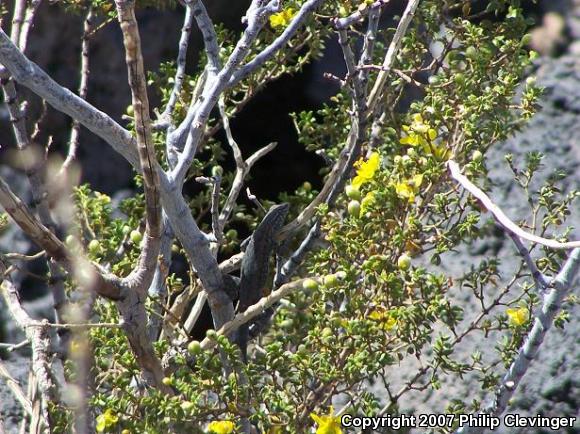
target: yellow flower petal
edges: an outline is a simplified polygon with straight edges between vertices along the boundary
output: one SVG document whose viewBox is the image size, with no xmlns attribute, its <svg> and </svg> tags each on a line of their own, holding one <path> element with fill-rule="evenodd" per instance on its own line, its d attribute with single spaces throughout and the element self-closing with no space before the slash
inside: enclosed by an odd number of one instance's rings
<svg viewBox="0 0 580 434">
<path fill-rule="evenodd" d="M 317 426 L 316 434 L 342 434 L 341 423 L 341 417 L 333 415 L 334 411 L 331 405 L 328 415 L 318 415 L 314 413 L 310 414 L 311 418 L 316 422 Z"/>
<path fill-rule="evenodd" d="M 229 421 L 214 421 L 209 424 L 207 428 L 209 432 L 216 434 L 231 434 L 234 430 L 235 426 L 233 422 Z"/>
<path fill-rule="evenodd" d="M 96 417 L 96 428 L 97 432 L 104 432 L 108 428 L 114 426 L 118 421 L 118 417 L 112 409 L 108 409 L 102 414 Z"/>
<path fill-rule="evenodd" d="M 102 415 L 97 416 L 96 421 L 96 431 L 100 433 L 100 432 L 104 432 L 105 428 L 106 430 L 106 425 L 104 415 L 100 414 Z"/>
<path fill-rule="evenodd" d="M 506 310 L 506 313 L 511 324 L 517 326 L 521 326 L 527 322 L 529 317 L 529 310 L 524 307 L 519 308 L 511 308 Z"/>
<path fill-rule="evenodd" d="M 421 186 L 423 179 L 423 174 L 418 174 L 413 177 L 412 182 L 413 186 L 417 189 Z"/>
<path fill-rule="evenodd" d="M 409 203 L 413 203 L 415 199 L 415 195 L 417 190 L 418 189 L 411 185 L 409 181 L 404 181 L 395 185 L 396 192 L 398 196 L 402 198 L 407 199 Z"/>
<path fill-rule="evenodd" d="M 415 123 L 423 123 L 423 119 L 421 114 L 419 113 L 417 113 L 413 115 L 412 118 Z"/>
<path fill-rule="evenodd" d="M 273 28 L 283 27 L 287 27 L 290 23 L 296 12 L 291 8 L 287 8 L 278 13 L 271 15 L 269 19 L 270 25 Z"/>
<path fill-rule="evenodd" d="M 374 176 L 380 165 L 380 156 L 377 152 L 373 152 L 367 161 L 360 160 L 355 163 L 355 167 L 357 167 L 357 173 L 352 183 L 355 187 L 359 187 L 363 184 L 371 180 Z"/>
</svg>

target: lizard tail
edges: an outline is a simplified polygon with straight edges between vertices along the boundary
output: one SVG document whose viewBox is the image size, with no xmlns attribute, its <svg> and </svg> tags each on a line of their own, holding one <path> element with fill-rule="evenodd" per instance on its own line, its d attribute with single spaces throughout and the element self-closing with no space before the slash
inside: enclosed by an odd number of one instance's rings
<svg viewBox="0 0 580 434">
<path fill-rule="evenodd" d="M 239 347 L 242 355 L 242 359 L 244 363 L 247 363 L 247 345 L 249 338 L 249 328 L 248 324 L 242 324 L 238 330 L 236 340 Z"/>
</svg>

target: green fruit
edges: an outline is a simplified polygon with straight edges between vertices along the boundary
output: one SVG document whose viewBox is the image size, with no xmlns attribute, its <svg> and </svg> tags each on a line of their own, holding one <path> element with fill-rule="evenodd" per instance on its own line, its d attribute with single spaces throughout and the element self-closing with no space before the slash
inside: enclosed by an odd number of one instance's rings
<svg viewBox="0 0 580 434">
<path fill-rule="evenodd" d="M 187 412 L 191 411 L 194 407 L 194 403 L 193 403 L 189 401 L 185 401 L 180 404 L 181 409 L 185 412 Z"/>
<path fill-rule="evenodd" d="M 232 240 L 236 239 L 238 237 L 238 233 L 237 230 L 233 229 L 229 229 L 226 233 L 225 235 L 227 239 Z"/>
<path fill-rule="evenodd" d="M 528 45 L 531 43 L 532 39 L 532 38 L 531 34 L 527 33 L 529 34 L 525 34 L 521 39 L 521 44 L 524 45 Z"/>
<path fill-rule="evenodd" d="M 210 329 L 206 331 L 206 337 L 211 340 L 216 340 L 217 338 L 217 334 L 215 330 L 214 329 Z"/>
<path fill-rule="evenodd" d="M 454 78 L 455 83 L 459 85 L 463 85 L 465 82 L 466 81 L 465 76 L 463 73 L 456 73 L 453 78 Z"/>
<path fill-rule="evenodd" d="M 280 324 L 280 327 L 285 330 L 288 330 L 292 328 L 294 324 L 294 321 L 291 319 L 285 319 L 287 320 L 283 320 Z"/>
<path fill-rule="evenodd" d="M 131 228 L 127 225 L 124 225 L 122 228 L 122 233 L 125 235 L 129 234 L 131 232 Z"/>
<path fill-rule="evenodd" d="M 173 383 L 173 379 L 169 377 L 165 377 L 162 379 L 162 383 L 167 386 L 171 386 Z"/>
<path fill-rule="evenodd" d="M 479 53 L 476 47 L 472 46 L 469 46 L 465 51 L 465 56 L 470 59 L 475 59 L 478 57 Z"/>
<path fill-rule="evenodd" d="M 431 75 L 428 79 L 428 83 L 434 85 L 438 84 L 440 81 L 440 77 L 436 75 Z"/>
<path fill-rule="evenodd" d="M 399 269 L 404 271 L 409 269 L 411 264 L 411 258 L 406 252 L 399 257 L 397 261 L 397 265 Z"/>
<path fill-rule="evenodd" d="M 360 212 L 361 206 L 360 202 L 356 200 L 353 200 L 349 202 L 348 207 L 348 214 L 354 217 L 357 218 L 360 216 Z"/>
<path fill-rule="evenodd" d="M 360 200 L 362 196 L 361 195 L 361 191 L 360 193 L 359 187 L 351 185 L 347 185 L 345 189 L 345 194 L 346 192 L 347 197 L 353 200 Z"/>
<path fill-rule="evenodd" d="M 220 178 L 223 174 L 223 172 L 224 172 L 222 167 L 218 165 L 219 166 L 216 166 L 212 167 L 212 172 L 211 170 L 212 176 L 216 177 L 220 176 Z"/>
<path fill-rule="evenodd" d="M 310 192 L 312 189 L 312 184 L 309 182 L 307 181 L 303 183 L 302 187 L 306 192 Z"/>
<path fill-rule="evenodd" d="M 336 275 L 332 274 L 330 275 L 328 275 L 324 276 L 323 281 L 324 285 L 328 288 L 334 287 L 334 286 L 338 285 L 339 281 Z"/>
<path fill-rule="evenodd" d="M 202 348 L 200 342 L 196 340 L 193 340 L 188 344 L 187 349 L 188 353 L 193 356 L 200 354 L 202 352 Z"/>
<path fill-rule="evenodd" d="M 132 116 L 134 116 L 134 109 L 133 105 L 129 105 L 126 110 L 127 115 Z"/>
<path fill-rule="evenodd" d="M 89 252 L 94 253 L 92 254 L 98 253 L 101 249 L 101 245 L 99 241 L 95 239 L 94 239 L 89 242 L 88 247 Z"/>
<path fill-rule="evenodd" d="M 306 279 L 303 283 L 303 288 L 308 291 L 314 291 L 318 290 L 319 287 L 318 282 L 312 279 Z"/>
<path fill-rule="evenodd" d="M 323 336 L 321 337 L 329 337 L 334 335 L 334 333 L 330 327 L 325 327 L 322 331 L 321 335 Z"/>
<path fill-rule="evenodd" d="M 76 237 L 72 235 L 68 235 L 65 240 L 65 243 L 69 246 L 74 246 L 77 242 Z"/>
<path fill-rule="evenodd" d="M 132 230 L 130 234 L 130 238 L 131 240 L 134 244 L 138 244 L 142 241 L 143 237 L 141 233 L 137 230 Z"/>
<path fill-rule="evenodd" d="M 471 158 L 472 161 L 478 163 L 482 161 L 483 159 L 483 155 L 481 151 L 477 150 L 473 152 Z"/>
</svg>

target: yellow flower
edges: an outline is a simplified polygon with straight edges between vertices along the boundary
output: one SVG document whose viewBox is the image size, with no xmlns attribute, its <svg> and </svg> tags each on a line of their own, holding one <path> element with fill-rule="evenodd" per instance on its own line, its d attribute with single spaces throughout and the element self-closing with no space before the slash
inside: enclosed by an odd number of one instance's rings
<svg viewBox="0 0 580 434">
<path fill-rule="evenodd" d="M 357 174 L 353 180 L 352 185 L 356 187 L 360 187 L 363 184 L 371 180 L 374 176 L 380 165 L 380 157 L 377 152 L 373 152 L 367 161 L 360 160 L 355 163 L 355 167 L 357 167 Z"/>
<path fill-rule="evenodd" d="M 438 145 L 434 142 L 437 138 L 438 134 L 436 129 L 432 128 L 430 124 L 424 121 L 421 114 L 414 114 L 411 125 L 403 125 L 403 130 L 405 131 L 405 135 L 400 139 L 400 143 L 416 147 L 421 147 L 426 154 L 435 156 L 438 160 L 448 160 L 451 156 L 450 150 L 443 145 Z"/>
<path fill-rule="evenodd" d="M 310 414 L 311 418 L 315 421 L 318 426 L 316 430 L 316 434 L 342 434 L 341 423 L 341 418 L 338 416 L 334 416 L 334 411 L 332 405 L 329 410 L 329 414 L 321 416 L 313 413 Z"/>
<path fill-rule="evenodd" d="M 213 421 L 207 426 L 208 431 L 214 434 L 229 434 L 233 432 L 235 427 L 234 423 L 230 421 Z"/>
<path fill-rule="evenodd" d="M 415 197 L 418 192 L 423 180 L 423 174 L 417 174 L 412 178 L 396 184 L 395 187 L 397 195 L 402 198 L 407 199 L 409 203 L 414 203 Z"/>
<path fill-rule="evenodd" d="M 384 308 L 378 308 L 370 312 L 369 317 L 374 320 L 381 323 L 383 329 L 388 331 L 393 329 L 396 326 L 397 322 Z"/>
<path fill-rule="evenodd" d="M 290 23 L 296 12 L 291 8 L 287 8 L 278 13 L 271 15 L 269 19 L 270 25 L 273 28 L 283 28 L 287 27 Z"/>
<path fill-rule="evenodd" d="M 103 432 L 107 429 L 115 425 L 118 421 L 118 417 L 112 409 L 108 409 L 102 414 L 96 417 L 96 432 Z"/>
<path fill-rule="evenodd" d="M 529 317 L 529 311 L 526 307 L 521 307 L 516 309 L 514 308 L 507 309 L 506 312 L 507 315 L 511 324 L 517 326 L 517 327 L 521 326 L 527 322 Z"/>
</svg>

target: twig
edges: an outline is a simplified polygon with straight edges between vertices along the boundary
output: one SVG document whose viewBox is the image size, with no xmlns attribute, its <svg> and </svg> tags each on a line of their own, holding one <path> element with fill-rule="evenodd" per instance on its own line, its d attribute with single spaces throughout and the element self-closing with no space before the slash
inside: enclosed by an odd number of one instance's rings
<svg viewBox="0 0 580 434">
<path fill-rule="evenodd" d="M 210 178 L 204 177 L 197 177 L 196 181 L 200 183 L 212 185 L 211 204 L 212 230 L 216 243 L 220 244 L 223 237 L 219 222 L 219 203 L 221 183 L 221 175 L 217 175 Z"/>
<path fill-rule="evenodd" d="M 252 193 L 249 187 L 247 187 L 246 190 L 246 195 L 251 202 L 255 204 L 257 208 L 261 210 L 262 212 L 266 213 L 267 211 L 257 197 L 253 194 Z"/>
<path fill-rule="evenodd" d="M 291 23 L 287 26 L 280 36 L 279 36 L 267 47 L 258 54 L 252 60 L 242 67 L 232 75 L 228 83 L 229 87 L 234 86 L 263 65 L 285 46 L 309 17 L 325 0 L 309 0 L 304 3 L 293 18 Z"/>
<path fill-rule="evenodd" d="M 378 8 L 384 7 L 386 5 L 391 2 L 389 0 L 379 0 L 366 7 L 357 9 L 358 10 L 346 17 L 342 18 L 338 18 L 334 20 L 334 24 L 335 28 L 339 29 L 344 29 L 363 20 L 370 12 Z"/>
<path fill-rule="evenodd" d="M 46 255 L 46 251 L 41 251 L 37 253 L 32 255 L 26 255 L 18 253 L 14 253 L 0 254 L 1 257 L 6 260 L 13 261 L 34 261 Z"/>
<path fill-rule="evenodd" d="M 564 242 L 559 242 L 555 240 L 545 238 L 528 233 L 515 224 L 505 214 L 484 192 L 472 183 L 462 174 L 458 164 L 452 160 L 448 160 L 447 165 L 452 177 L 476 198 L 495 218 L 504 229 L 523 239 L 555 249 L 571 249 L 580 247 L 580 241 Z"/>
<path fill-rule="evenodd" d="M 172 114 L 181 92 L 185 75 L 186 60 L 193 20 L 193 13 L 191 3 L 185 3 L 185 15 L 180 37 L 179 44 L 178 54 L 176 62 L 177 66 L 174 79 L 174 83 L 166 108 L 160 116 L 160 121 L 169 124 L 173 124 Z"/>
<path fill-rule="evenodd" d="M 294 291 L 302 289 L 302 285 L 305 279 L 300 279 L 284 285 L 275 291 L 262 298 L 255 304 L 251 306 L 243 312 L 235 316 L 233 320 L 223 325 L 217 332 L 218 335 L 228 336 L 242 325 L 248 322 L 262 313 L 266 309 L 279 301 Z M 214 348 L 218 342 L 209 338 L 205 338 L 201 343 L 202 349 L 207 350 Z"/>
<path fill-rule="evenodd" d="M 30 343 L 28 339 L 26 339 L 21 342 L 16 344 L 4 343 L 0 343 L 0 348 L 4 348 L 6 351 L 11 352 L 26 347 Z"/>
<path fill-rule="evenodd" d="M 561 311 L 561 304 L 572 288 L 572 284 L 580 266 L 580 249 L 574 249 L 571 253 L 563 267 L 554 280 L 550 291 L 545 297 L 541 308 L 535 316 L 534 324 L 517 356 L 504 376 L 492 402 L 480 414 L 500 416 L 507 407 L 510 400 L 534 358 L 547 332 L 551 327 L 556 316 Z M 456 431 L 456 434 L 480 434 L 485 429 L 481 427 L 465 426 Z"/>
<path fill-rule="evenodd" d="M 406 8 L 402 16 L 386 54 L 382 65 L 383 69 L 378 75 L 367 102 L 367 106 L 370 113 L 372 113 L 376 107 L 378 100 L 382 94 L 383 89 L 388 77 L 390 71 L 396 59 L 396 56 L 402 42 L 402 40 L 407 31 L 409 25 L 419 4 L 420 0 L 409 0 Z"/>
<path fill-rule="evenodd" d="M 80 98 L 86 99 L 88 90 L 88 82 L 90 71 L 89 57 L 90 41 L 89 35 L 92 31 L 93 27 L 94 12 L 92 6 L 89 5 L 87 13 L 84 22 L 81 50 L 80 83 L 78 93 Z M 73 122 L 69 142 L 69 147 L 66 159 L 63 163 L 59 173 L 60 176 L 65 173 L 76 158 L 79 143 L 81 123 L 77 120 L 73 120 Z"/>
<path fill-rule="evenodd" d="M 12 377 L 0 359 L 0 376 L 4 378 L 8 387 L 12 392 L 17 400 L 28 415 L 32 416 L 32 404 L 22 389 L 20 384 L 17 380 Z M 28 342 L 28 340 L 24 342 Z"/>
<path fill-rule="evenodd" d="M 270 152 L 277 146 L 277 142 L 272 142 L 260 149 L 250 156 L 245 162 L 242 160 L 236 161 L 236 172 L 233 183 L 219 218 L 222 230 L 229 218 L 235 206 L 236 201 L 243 187 L 245 179 L 254 165 L 262 158 Z"/>
<path fill-rule="evenodd" d="M 172 395 L 173 391 L 162 382 L 164 375 L 160 361 L 155 353 L 146 328 L 147 318 L 145 307 L 145 298 L 155 272 L 160 246 L 162 228 L 160 195 L 159 190 L 159 177 L 155 168 L 157 162 L 152 135 L 151 120 L 149 114 L 149 105 L 139 31 L 134 11 L 134 0 L 116 0 L 115 3 L 123 36 L 129 82 L 135 116 L 135 124 L 137 147 L 143 177 L 146 217 L 146 229 L 142 251 L 140 255 L 137 268 L 128 276 L 121 281 L 123 286 L 132 289 L 125 298 L 117 303 L 124 322 L 124 328 L 132 349 L 141 368 L 146 382 L 154 386 L 163 392 Z"/>
<path fill-rule="evenodd" d="M 362 53 L 359 60 L 358 67 L 364 66 L 369 64 L 372 62 L 375 43 L 377 36 L 379 22 L 380 20 L 381 10 L 380 6 L 373 7 L 371 6 L 368 17 L 368 23 L 365 35 Z M 364 95 L 366 96 L 368 89 L 368 71 L 361 69 L 359 73 L 359 78 Z"/>
<path fill-rule="evenodd" d="M 26 51 L 28 41 L 28 37 L 33 24 L 34 17 L 41 3 L 41 0 L 32 0 L 26 11 L 26 15 L 19 35 L 18 44 L 19 47 L 22 52 Z"/>
<path fill-rule="evenodd" d="M 48 332 L 45 322 L 40 323 L 31 319 L 27 312 L 24 310 L 20 302 L 17 289 L 11 281 L 9 277 L 5 277 L 1 289 L 4 298 L 10 312 L 18 325 L 25 331 L 27 338 L 31 343 L 32 351 L 32 369 L 37 379 L 42 398 L 42 414 L 45 421 L 49 427 L 53 427 L 53 417 L 49 409 L 53 405 L 57 404 L 59 400 L 59 395 L 48 360 L 48 355 L 50 343 Z M 5 272 L 5 265 L 0 262 L 0 269 Z M 34 328 L 29 326 L 33 323 L 37 325 Z"/>
</svg>

